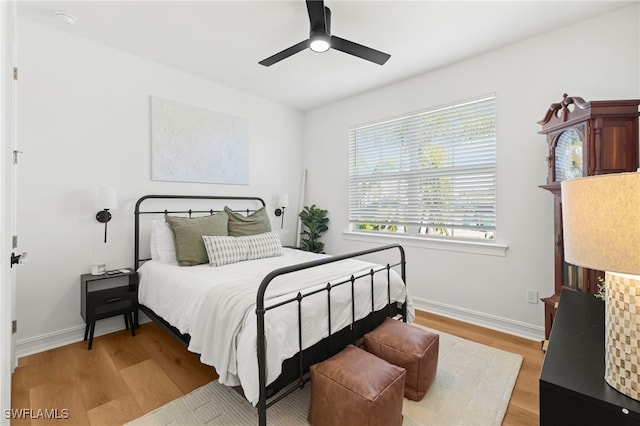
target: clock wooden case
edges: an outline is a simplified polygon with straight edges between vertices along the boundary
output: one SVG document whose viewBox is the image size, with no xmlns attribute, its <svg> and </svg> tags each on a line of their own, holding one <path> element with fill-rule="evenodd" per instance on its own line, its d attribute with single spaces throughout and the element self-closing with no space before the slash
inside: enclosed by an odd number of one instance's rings
<svg viewBox="0 0 640 426">
<path fill-rule="evenodd" d="M 540 187 L 552 192 L 554 199 L 554 294 L 542 299 L 545 304 L 545 338 L 548 339 L 560 294 L 564 289 L 593 293 L 598 292 L 599 277 L 604 277 L 604 272 L 591 270 L 566 263 L 564 259 L 562 221 L 561 182 L 567 179 L 584 176 L 633 171 L 638 169 L 638 107 L 640 100 L 601 100 L 588 102 L 579 97 L 570 97 L 565 93 L 561 102 L 551 104 L 544 118 L 537 123 L 543 127 L 539 133 L 545 135 L 548 147 L 547 163 L 548 169 L 547 184 Z M 603 193 L 603 199 L 594 200 L 594 203 L 607 202 Z"/>
</svg>

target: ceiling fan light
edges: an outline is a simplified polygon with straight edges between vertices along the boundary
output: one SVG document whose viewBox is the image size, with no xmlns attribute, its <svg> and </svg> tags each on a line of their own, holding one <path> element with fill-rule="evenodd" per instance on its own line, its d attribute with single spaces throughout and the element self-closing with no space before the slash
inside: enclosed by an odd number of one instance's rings
<svg viewBox="0 0 640 426">
<path fill-rule="evenodd" d="M 325 52 L 330 48 L 330 39 L 327 35 L 323 34 L 315 34 L 310 37 L 310 44 L 309 46 L 312 51 L 320 53 Z"/>
</svg>

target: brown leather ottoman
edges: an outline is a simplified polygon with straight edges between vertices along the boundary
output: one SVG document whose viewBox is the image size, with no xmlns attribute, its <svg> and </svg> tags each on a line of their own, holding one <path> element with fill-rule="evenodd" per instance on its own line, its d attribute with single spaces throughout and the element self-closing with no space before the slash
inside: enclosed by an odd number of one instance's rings
<svg viewBox="0 0 640 426">
<path fill-rule="evenodd" d="M 405 374 L 405 370 L 389 363 L 353 345 L 349 345 L 343 351 L 324 361 L 310 366 L 311 380 L 311 398 L 308 422 L 314 426 L 337 425 L 377 425 L 384 426 L 401 425 Z"/>
<path fill-rule="evenodd" d="M 422 399 L 433 382 L 437 371 L 439 346 L 439 335 L 397 320 L 386 318 L 382 324 L 372 331 L 364 335 L 364 349 L 369 352 L 393 364 L 406 369 L 406 376 L 404 396 L 417 402 Z"/>
</svg>

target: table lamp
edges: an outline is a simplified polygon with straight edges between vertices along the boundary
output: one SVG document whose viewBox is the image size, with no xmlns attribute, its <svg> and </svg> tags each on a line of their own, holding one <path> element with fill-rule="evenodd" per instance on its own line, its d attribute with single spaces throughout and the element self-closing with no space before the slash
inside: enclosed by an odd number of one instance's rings
<svg viewBox="0 0 640 426">
<path fill-rule="evenodd" d="M 632 173 L 617 173 L 565 180 L 561 183 L 564 244 L 564 256 L 567 263 L 592 269 L 605 271 L 605 379 L 609 385 L 630 398 L 640 401 L 640 189 L 640 172 Z"/>
</svg>

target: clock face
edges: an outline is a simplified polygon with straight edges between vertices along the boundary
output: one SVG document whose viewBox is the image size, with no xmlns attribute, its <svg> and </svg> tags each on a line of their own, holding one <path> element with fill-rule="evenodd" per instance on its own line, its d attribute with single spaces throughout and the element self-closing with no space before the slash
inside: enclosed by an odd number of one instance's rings
<svg viewBox="0 0 640 426">
<path fill-rule="evenodd" d="M 575 129 L 570 129 L 562 132 L 558 137 L 555 152 L 555 181 L 560 182 L 564 180 L 583 176 L 583 147 L 582 139 L 579 133 Z"/>
</svg>

